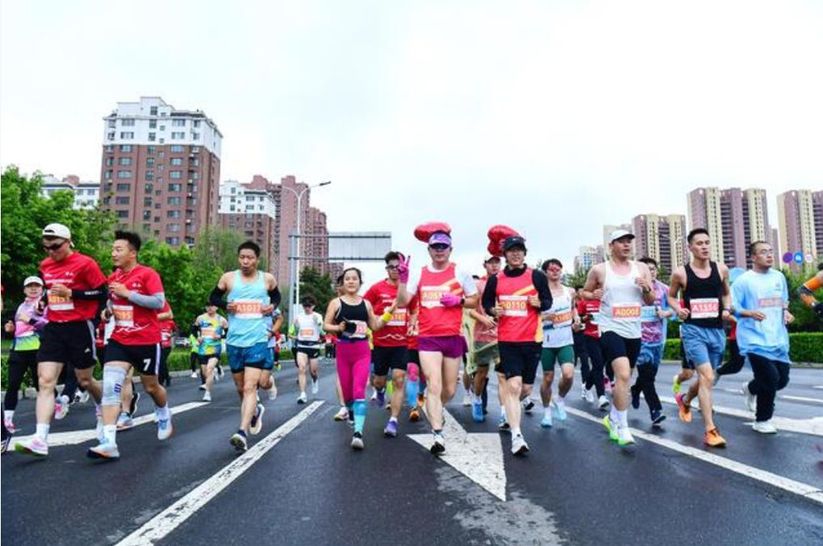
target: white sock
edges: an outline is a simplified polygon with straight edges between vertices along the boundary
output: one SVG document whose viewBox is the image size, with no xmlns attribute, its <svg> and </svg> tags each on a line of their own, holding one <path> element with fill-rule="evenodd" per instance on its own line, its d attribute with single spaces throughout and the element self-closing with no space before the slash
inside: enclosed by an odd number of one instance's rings
<svg viewBox="0 0 823 546">
<path fill-rule="evenodd" d="M 613 404 L 610 409 L 610 418 L 612 422 L 619 422 L 619 414 L 618 409 L 617 411 Z"/>
<path fill-rule="evenodd" d="M 104 425 L 103 429 L 104 437 L 107 443 L 116 444 L 116 425 Z"/>
<path fill-rule="evenodd" d="M 396 424 L 398 420 L 397 417 L 392 417 L 394 416 L 390 417 L 390 422 L 395 422 Z"/>
<path fill-rule="evenodd" d="M 67 395 L 60 395 L 59 397 L 59 401 L 63 404 L 67 404 L 69 403 L 69 399 Z"/>
<path fill-rule="evenodd" d="M 50 428 L 50 424 L 42 424 L 38 423 L 36 426 L 36 434 L 34 434 L 45 442 L 48 436 Z"/>
<path fill-rule="evenodd" d="M 160 419 L 168 419 L 170 416 L 170 410 L 167 402 L 166 406 L 160 407 L 156 407 L 156 416 Z"/>
<path fill-rule="evenodd" d="M 4 410 L 4 419 L 9 420 L 13 420 L 13 418 L 15 411 L 13 410 Z"/>
<path fill-rule="evenodd" d="M 617 412 L 618 414 L 619 424 L 624 427 L 628 427 L 627 419 L 627 415 L 628 411 L 626 410 L 618 410 Z"/>
<path fill-rule="evenodd" d="M 556 404 L 559 406 L 564 407 L 565 405 L 565 397 L 559 396 L 556 399 Z"/>
<path fill-rule="evenodd" d="M 505 421 L 506 417 L 506 411 L 504 406 L 501 406 L 500 411 L 501 418 L 502 417 Z"/>
<path fill-rule="evenodd" d="M 519 428 L 512 428 L 511 431 L 512 436 L 521 436 L 521 429 Z"/>
<path fill-rule="evenodd" d="M 549 406 L 544 406 L 544 413 L 546 418 L 551 419 L 552 415 L 552 412 L 550 404 Z"/>
</svg>

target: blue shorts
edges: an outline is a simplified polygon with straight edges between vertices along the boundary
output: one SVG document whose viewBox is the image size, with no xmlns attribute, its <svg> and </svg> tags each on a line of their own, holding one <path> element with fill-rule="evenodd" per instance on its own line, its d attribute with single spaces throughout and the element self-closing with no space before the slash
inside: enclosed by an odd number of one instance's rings
<svg viewBox="0 0 823 546">
<path fill-rule="evenodd" d="M 655 367 L 659 366 L 662 359 L 663 351 L 663 344 L 658 343 L 654 344 L 641 343 L 641 348 L 637 360 L 637 365 L 640 366 L 649 364 Z"/>
<path fill-rule="evenodd" d="M 273 359 L 267 342 L 263 341 L 255 344 L 249 347 L 242 347 L 227 345 L 227 352 L 229 367 L 233 373 L 239 373 L 243 371 L 245 367 L 250 367 L 265 370 L 271 370 L 273 367 Z"/>
<path fill-rule="evenodd" d="M 726 342 L 725 331 L 721 328 L 705 328 L 689 324 L 683 324 L 681 327 L 681 341 L 687 360 L 693 363 L 695 367 L 708 363 L 715 369 L 721 364 L 724 354 Z"/>
</svg>

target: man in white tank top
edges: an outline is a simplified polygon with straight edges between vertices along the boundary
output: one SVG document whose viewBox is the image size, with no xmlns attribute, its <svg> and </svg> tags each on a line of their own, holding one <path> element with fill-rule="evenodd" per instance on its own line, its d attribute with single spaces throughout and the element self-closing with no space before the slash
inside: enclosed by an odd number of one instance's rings
<svg viewBox="0 0 823 546">
<path fill-rule="evenodd" d="M 634 235 L 625 230 L 617 230 L 611 233 L 609 240 L 610 259 L 605 263 L 595 265 L 589 272 L 583 291 L 584 299 L 601 299 L 600 315 L 601 345 L 605 361 L 611 361 L 615 376 L 615 386 L 613 392 L 613 402 L 610 414 L 603 418 L 603 423 L 609 432 L 610 438 L 622 446 L 634 443 L 627 421 L 627 410 L 630 396 L 629 389 L 632 369 L 635 365 L 641 346 L 641 308 L 645 305 L 653 305 L 655 297 L 650 273 L 646 265 L 630 259 Z"/>
</svg>

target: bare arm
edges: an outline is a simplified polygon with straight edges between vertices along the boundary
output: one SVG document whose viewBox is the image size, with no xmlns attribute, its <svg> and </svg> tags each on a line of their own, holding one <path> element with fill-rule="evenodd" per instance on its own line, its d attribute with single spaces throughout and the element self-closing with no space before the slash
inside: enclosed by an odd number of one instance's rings
<svg viewBox="0 0 823 546">
<path fill-rule="evenodd" d="M 599 264 L 589 270 L 585 284 L 581 294 L 584 299 L 595 300 L 600 300 L 602 297 L 602 274 L 601 276 L 602 269 Z"/>
<path fill-rule="evenodd" d="M 723 310 L 721 314 L 722 318 L 727 321 L 730 320 L 732 305 L 732 301 L 729 280 L 729 272 L 728 267 L 721 263 L 722 292 L 721 297 L 722 306 Z"/>
<path fill-rule="evenodd" d="M 328 305 L 324 319 L 324 331 L 331 333 L 341 333 L 345 331 L 345 322 L 338 324 L 334 322 L 334 318 L 340 307 L 340 303 L 338 298 L 334 298 Z"/>
</svg>

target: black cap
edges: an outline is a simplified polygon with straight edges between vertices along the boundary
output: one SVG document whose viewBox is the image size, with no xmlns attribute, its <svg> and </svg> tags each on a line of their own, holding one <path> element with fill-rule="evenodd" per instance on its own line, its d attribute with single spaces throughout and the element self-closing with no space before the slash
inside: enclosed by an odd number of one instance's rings
<svg viewBox="0 0 823 546">
<path fill-rule="evenodd" d="M 526 250 L 525 240 L 523 237 L 515 235 L 516 236 L 510 236 L 505 239 L 502 246 L 504 251 L 507 251 L 513 248 L 517 247 L 521 247 Z"/>
</svg>

